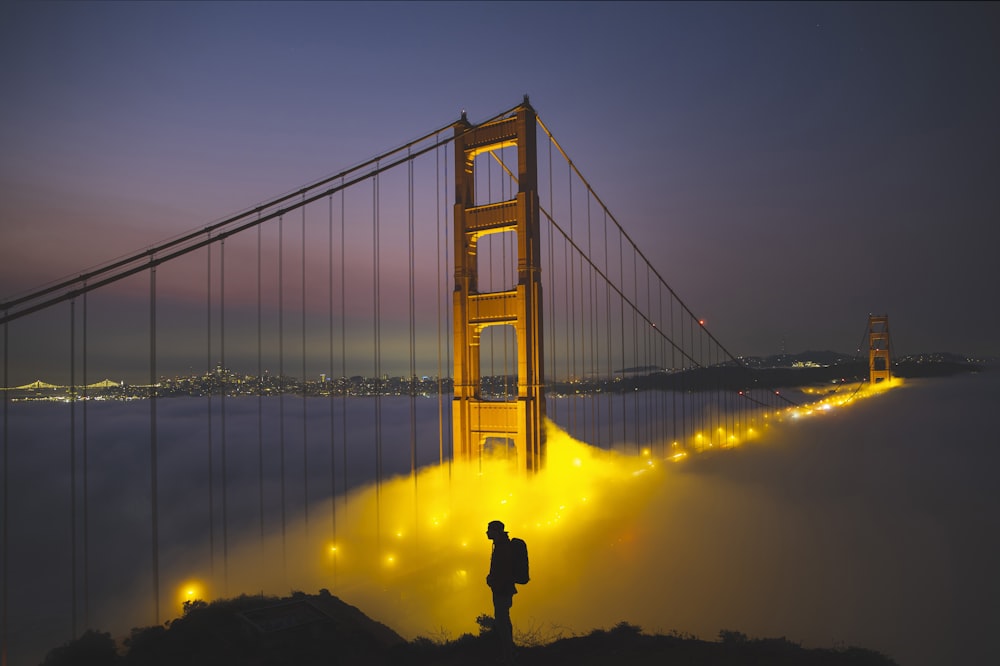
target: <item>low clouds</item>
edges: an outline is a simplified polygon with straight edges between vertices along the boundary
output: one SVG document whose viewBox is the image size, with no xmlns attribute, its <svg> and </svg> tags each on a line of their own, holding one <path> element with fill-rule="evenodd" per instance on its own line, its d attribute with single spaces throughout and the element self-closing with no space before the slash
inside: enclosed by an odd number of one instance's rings
<svg viewBox="0 0 1000 666">
<path fill-rule="evenodd" d="M 691 456 L 677 465 L 600 451 L 552 434 L 547 469 L 531 479 L 509 474 L 503 461 L 425 467 L 418 477 L 387 478 L 408 468 L 408 428 L 385 427 L 385 460 L 402 460 L 378 487 L 360 485 L 375 454 L 366 447 L 348 450 L 354 490 L 338 500 L 335 527 L 329 495 L 328 415 L 311 402 L 309 464 L 302 458 L 297 401 L 289 400 L 285 455 L 287 519 L 284 540 L 280 525 L 280 450 L 265 449 L 265 540 L 259 537 L 255 401 L 229 401 L 227 558 L 223 558 L 220 481 L 215 480 L 214 571 L 208 544 L 205 420 L 186 413 L 205 409 L 204 401 L 161 400 L 161 620 L 180 609 L 182 582 L 198 579 L 216 595 L 326 588 L 407 636 L 474 633 L 476 615 L 491 612 L 484 578 L 490 553 L 485 524 L 496 517 L 529 543 L 533 580 L 515 598 L 513 617 L 517 631 L 584 632 L 625 620 L 652 631 L 678 630 L 713 639 L 720 629 L 735 629 L 753 636 L 783 636 L 810 646 L 857 645 L 883 651 L 905 665 L 990 660 L 989 628 L 997 626 L 995 562 L 1000 558 L 1000 513 L 991 478 L 998 461 L 988 408 L 1000 377 L 987 373 L 957 378 L 917 381 L 841 410 L 781 424 L 755 443 L 737 449 Z M 91 413 L 90 534 L 91 624 L 118 632 L 151 622 L 146 405 L 134 403 Z M 11 406 L 12 476 L 11 607 L 36 611 L 12 621 L 13 639 L 51 647 L 69 635 L 69 500 L 65 478 L 44 469 L 62 469 L 68 446 L 57 421 L 38 413 L 58 406 Z M 436 417 L 437 401 L 420 401 L 418 415 L 422 438 Z M 386 400 L 385 418 L 405 425 L 408 405 Z M 265 431 L 274 436 L 278 421 L 273 400 L 264 415 Z M 304 522 L 304 472 L 309 484 L 309 524 Z M 372 405 L 357 401 L 357 423 Z"/>
</svg>

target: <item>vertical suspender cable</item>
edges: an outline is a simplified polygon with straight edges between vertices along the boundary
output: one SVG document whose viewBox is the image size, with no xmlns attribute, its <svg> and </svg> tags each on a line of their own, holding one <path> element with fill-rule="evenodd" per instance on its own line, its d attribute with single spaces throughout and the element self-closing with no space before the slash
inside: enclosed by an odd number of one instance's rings
<svg viewBox="0 0 1000 666">
<path fill-rule="evenodd" d="M 625 317 L 624 313 L 625 305 L 624 288 L 625 290 L 624 274 L 623 236 L 619 230 L 619 281 L 621 285 L 622 294 L 619 298 L 620 304 L 620 319 L 621 325 L 620 340 L 622 379 L 624 385 L 626 364 L 625 349 Z M 627 422 L 626 413 L 627 409 L 626 400 L 626 392 L 622 390 L 622 449 L 624 453 L 627 446 Z"/>
<path fill-rule="evenodd" d="M 436 283 L 435 296 L 437 308 L 436 312 L 437 322 L 437 378 L 438 414 L 439 466 L 444 463 L 444 405 L 442 353 L 442 300 L 447 290 L 442 290 L 441 240 L 436 243 Z M 437 229 L 436 237 L 440 239 L 441 215 L 440 156 L 441 152 L 439 148 L 435 151 L 435 222 Z"/>
<path fill-rule="evenodd" d="M 577 356 L 576 295 L 579 290 L 581 296 L 580 307 L 580 314 L 583 315 L 583 284 L 577 284 L 576 273 L 577 260 L 580 260 L 580 275 L 583 276 L 583 256 L 574 248 L 569 267 L 570 283 L 569 287 L 570 301 L 570 323 L 573 330 L 573 346 L 571 353 L 573 360 L 573 379 L 579 387 L 581 365 L 577 366 Z M 569 166 L 569 236 L 573 244 L 579 246 L 573 228 L 573 163 L 567 159 L 566 161 Z M 573 397 L 573 416 L 574 428 L 577 432 L 577 437 L 582 440 L 586 440 L 586 417 L 576 418 L 581 408 L 577 404 L 579 400 Z M 583 334 L 584 328 L 581 324 L 580 329 L 580 357 L 582 361 L 584 339 Z"/>
<path fill-rule="evenodd" d="M 740 390 L 737 385 L 732 385 L 727 388 L 729 392 L 729 402 L 732 412 L 733 434 L 737 441 L 742 442 L 745 440 L 745 436 L 746 422 L 744 418 L 745 415 L 746 401 L 740 399 Z"/>
<path fill-rule="evenodd" d="M 760 417 L 763 406 L 755 402 L 751 403 L 748 399 L 752 394 L 752 389 L 755 382 L 753 378 L 756 373 L 755 370 L 747 380 L 747 388 L 744 393 L 745 398 L 742 402 L 744 406 L 743 408 L 744 428 L 745 431 L 744 436 L 747 440 L 754 430 L 759 425 L 758 420 Z"/>
<path fill-rule="evenodd" d="M 589 374 L 593 382 L 597 378 L 598 318 L 596 305 L 597 299 L 593 265 L 588 268 L 588 285 L 589 315 L 586 319 L 590 326 L 591 332 L 590 338 L 591 344 L 588 352 L 590 363 Z M 597 399 L 596 385 L 591 384 L 590 391 L 591 419 L 591 427 L 592 437 L 596 446 L 600 444 L 600 411 Z M 591 199 L 591 193 L 588 187 L 587 192 L 587 257 L 592 257 L 593 252 Z"/>
<path fill-rule="evenodd" d="M 557 356 L 555 346 L 555 335 L 556 329 L 555 322 L 556 300 L 555 296 L 554 243 L 554 222 L 556 215 L 554 200 L 553 166 L 552 155 L 552 140 L 550 136 L 548 143 L 548 166 L 549 202 L 549 208 L 552 221 L 548 224 L 548 286 L 549 320 L 551 328 L 549 348 L 547 352 L 550 362 L 549 384 L 556 381 Z M 552 400 L 551 420 L 558 422 L 559 399 Z"/>
<path fill-rule="evenodd" d="M 738 420 L 736 410 L 735 412 L 736 405 L 733 400 L 733 394 L 728 382 L 725 381 L 725 377 L 723 377 L 722 382 L 724 397 L 723 405 L 725 417 L 727 443 L 735 443 L 736 431 Z M 730 363 L 726 362 L 724 367 L 728 367 Z"/>
<path fill-rule="evenodd" d="M 692 397 L 694 422 L 693 426 L 699 441 L 700 449 L 704 447 L 705 418 L 704 405 L 704 386 L 705 382 L 702 378 L 704 373 L 693 375 Z M 704 367 L 704 359 L 699 346 L 701 342 L 701 326 L 692 316 L 689 320 L 689 332 L 692 355 L 695 359 L 692 363 L 693 369 L 700 370 Z M 695 330 L 698 330 L 698 338 L 695 337 Z"/>
<path fill-rule="evenodd" d="M 719 424 L 720 386 L 720 378 L 714 367 L 715 362 L 714 355 L 714 346 L 702 324 L 701 329 L 702 340 L 707 342 L 708 348 L 708 356 L 706 365 L 709 370 L 709 377 L 714 377 L 714 391 L 709 393 L 708 409 L 709 419 L 709 425 L 714 438 L 719 438 L 719 432 L 720 428 Z M 725 442 L 720 440 L 718 445 L 722 446 Z"/>
<path fill-rule="evenodd" d="M 264 470 L 263 437 L 263 407 L 264 381 L 262 363 L 262 229 L 259 223 L 256 228 L 257 232 L 257 422 L 258 456 L 258 493 L 259 533 L 262 558 L 264 554 L 265 529 L 264 518 Z"/>
<path fill-rule="evenodd" d="M 686 437 L 691 436 L 696 427 L 694 420 L 689 418 L 689 406 L 687 390 L 691 367 L 683 370 L 681 377 L 683 431 Z M 685 350 L 684 341 L 684 335 L 685 323 L 687 323 L 690 332 L 691 319 L 687 317 L 687 320 L 682 319 L 680 324 L 681 332 L 681 348 Z M 691 344 L 691 352 L 687 353 L 689 359 L 693 359 L 693 346 L 692 337 L 689 333 L 688 339 L 688 343 Z M 688 365 L 682 357 L 682 367 Z"/>
<path fill-rule="evenodd" d="M 613 386 L 614 374 L 614 368 L 612 356 L 611 311 L 612 306 L 611 295 L 611 282 L 609 278 L 605 282 L 605 308 L 604 319 L 606 323 L 605 333 L 606 345 L 607 381 L 609 386 Z M 612 449 L 614 439 L 613 428 L 614 406 L 613 391 L 609 391 L 605 398 L 608 410 L 608 447 Z M 610 278 L 610 268 L 608 248 L 607 225 L 607 211 L 605 210 L 603 215 L 604 255 L 604 274 Z"/>
<path fill-rule="evenodd" d="M 657 388 L 650 383 L 647 393 L 647 417 L 650 423 L 647 435 L 647 442 L 651 452 L 659 434 L 659 421 L 658 417 L 656 395 Z M 647 325 L 644 329 L 646 333 L 647 366 L 651 377 L 655 377 L 658 368 L 656 348 L 657 342 L 653 335 L 653 328 Z M 650 278 L 650 267 L 646 263 L 646 284 L 647 306 L 647 316 L 653 319 L 652 304 L 652 293 Z M 660 321 L 658 316 L 653 325 Z"/>
<path fill-rule="evenodd" d="M 379 217 L 379 178 L 377 172 L 372 178 L 373 214 L 373 328 L 375 384 L 375 462 L 376 484 L 376 544 L 377 552 L 381 553 L 381 489 L 382 477 L 381 422 L 381 394 L 382 390 L 381 377 L 380 296 L 380 269 L 379 262 L 380 258 Z"/>
<path fill-rule="evenodd" d="M 742 436 L 739 432 L 741 421 L 740 414 L 742 407 L 741 401 L 737 401 L 733 385 L 726 386 L 727 396 L 727 411 L 731 425 L 731 433 L 735 443 L 736 440 L 742 441 Z"/>
<path fill-rule="evenodd" d="M 278 383 L 279 403 L 280 492 L 282 547 L 282 566 L 283 576 L 287 581 L 287 523 L 285 466 L 286 462 L 285 441 L 285 419 L 284 398 L 286 387 L 284 369 L 284 306 L 283 283 L 283 215 L 280 215 L 278 225 L 278 327 L 279 347 L 278 351 L 279 361 Z"/>
<path fill-rule="evenodd" d="M 409 260 L 408 264 L 409 278 L 409 342 L 410 370 L 409 389 L 410 427 L 410 453 L 411 473 L 414 485 L 414 497 L 416 501 L 417 478 L 416 473 L 417 460 L 416 451 L 416 378 L 415 309 L 415 271 L 414 184 L 413 163 L 412 159 L 407 163 L 408 171 L 408 226 Z M 415 500 L 413 508 L 417 509 Z"/>
<path fill-rule="evenodd" d="M 340 300 L 341 342 L 341 372 L 342 390 L 341 397 L 342 463 L 341 468 L 343 476 L 343 482 L 342 486 L 345 506 L 347 501 L 347 486 L 348 482 L 347 471 L 348 454 L 347 437 L 347 396 L 348 390 L 346 370 L 346 251 L 345 196 L 342 179 L 342 185 L 340 201 L 340 265 L 341 269 L 340 284 L 341 289 Z"/>
<path fill-rule="evenodd" d="M 307 407 L 308 401 L 306 361 L 306 216 L 305 195 L 303 192 L 301 242 L 301 343 L 302 347 L 301 370 L 302 416 L 303 484 L 304 510 L 304 525 L 306 538 L 308 538 L 309 530 L 309 502 L 308 479 L 308 450 L 307 427 Z"/>
<path fill-rule="evenodd" d="M 708 422 L 708 430 L 711 435 L 710 440 L 714 446 L 718 438 L 717 414 L 718 400 L 718 379 L 713 367 L 713 348 L 709 340 L 707 355 L 707 359 L 703 361 L 708 376 L 705 405 Z M 704 349 L 705 339 L 705 332 L 703 324 L 699 331 L 701 343 Z"/>
<path fill-rule="evenodd" d="M 647 396 L 646 401 L 647 417 L 649 424 L 647 435 L 647 444 L 651 454 L 659 437 L 659 416 L 657 407 L 658 379 L 658 341 L 654 333 L 660 321 L 659 317 L 654 315 L 652 308 L 652 289 L 649 268 L 647 263 L 646 270 L 647 317 L 654 321 L 650 324 L 644 324 L 646 363 L 650 380 L 646 390 Z"/>
<path fill-rule="evenodd" d="M 636 447 L 638 452 L 645 449 L 645 445 L 649 443 L 649 431 L 651 426 L 648 408 L 649 390 L 643 388 L 643 376 L 648 375 L 648 329 L 642 317 L 649 316 L 648 308 L 644 311 L 640 310 L 640 283 L 638 279 L 638 260 L 634 249 L 633 256 L 635 276 L 635 298 L 633 310 L 635 355 L 639 390 L 635 395 L 636 399 L 634 408 L 637 425 L 636 435 L 637 439 Z"/>
<path fill-rule="evenodd" d="M 574 249 L 571 274 L 572 275 L 573 313 L 572 323 L 574 332 L 574 374 L 578 392 L 586 373 L 586 363 L 587 329 L 585 316 L 584 303 L 583 273 L 584 255 L 581 248 L 582 242 L 574 238 L 573 241 L 578 249 Z M 580 403 L 576 409 L 579 416 L 574 418 L 578 424 L 578 438 L 582 441 L 587 441 L 587 416 L 582 394 L 575 393 L 574 403 Z"/>
<path fill-rule="evenodd" d="M 656 322 L 641 324 L 644 335 L 644 364 L 647 376 L 652 380 L 647 383 L 645 402 L 647 428 L 646 435 L 646 444 L 651 454 L 658 431 L 655 410 L 654 392 L 656 388 L 652 382 L 655 378 L 656 360 L 655 348 L 656 344 L 652 333 Z M 651 284 L 649 278 L 649 264 L 644 264 L 646 276 L 646 307 L 645 316 L 652 320 L 654 316 L 652 309 L 651 290 Z"/>
<path fill-rule="evenodd" d="M 737 436 L 742 443 L 748 440 L 750 423 L 753 417 L 748 399 L 749 395 L 749 383 L 740 382 L 740 386 L 744 386 L 744 390 L 736 389 L 738 391 L 734 397 L 736 417 L 736 425 L 739 432 Z"/>
<path fill-rule="evenodd" d="M 708 439 L 711 446 L 715 446 L 716 433 L 714 426 L 714 416 L 712 407 L 713 400 L 712 389 L 714 385 L 712 381 L 710 347 L 709 350 L 709 356 L 705 356 L 705 339 L 704 326 L 699 322 L 698 332 L 701 355 L 700 361 L 705 375 L 704 389 L 702 392 L 702 405 L 705 421 L 705 429 L 708 433 Z"/>
<path fill-rule="evenodd" d="M 674 374 L 670 383 L 671 395 L 672 444 L 677 442 L 678 438 L 678 424 L 679 418 L 677 410 L 677 393 L 679 388 L 673 379 L 676 375 Z M 673 307 L 674 300 L 671 294 L 669 305 L 670 335 L 671 342 L 675 339 L 675 333 Z M 671 344 L 671 373 L 677 373 L 676 360 L 676 345 Z"/>
<path fill-rule="evenodd" d="M 667 428 L 666 403 L 666 395 L 664 390 L 659 390 L 658 401 L 658 421 L 660 426 L 658 430 L 661 446 L 661 457 L 665 457 L 666 451 Z M 662 283 L 658 281 L 658 312 L 657 321 L 661 335 L 663 331 L 663 294 Z M 663 350 L 662 355 L 657 354 L 657 373 L 665 374 L 666 365 L 665 358 L 665 349 L 661 345 L 659 349 Z"/>
<path fill-rule="evenodd" d="M 736 405 L 737 426 L 740 431 L 739 437 L 741 441 L 748 441 L 754 417 L 753 405 L 747 399 L 750 395 L 751 380 L 748 378 L 740 383 L 743 389 L 736 388 L 737 392 L 734 396 L 734 400 Z"/>
<path fill-rule="evenodd" d="M 703 371 L 703 389 L 700 393 L 701 397 L 704 431 L 708 433 L 707 439 L 709 446 L 715 447 L 716 432 L 713 426 L 714 421 L 712 406 L 714 385 L 712 379 L 710 367 L 712 361 L 705 355 L 705 337 L 704 326 L 699 319 L 698 326 L 698 335 L 700 354 L 700 364 Z"/>
<path fill-rule="evenodd" d="M 721 354 L 714 342 L 709 337 L 710 359 L 710 367 L 715 378 L 714 407 L 714 425 L 715 432 L 719 434 L 720 447 L 724 447 L 727 443 L 726 433 L 725 429 L 726 423 L 726 416 L 724 410 L 726 398 L 722 379 L 722 375 L 721 368 L 717 365 L 721 360 Z"/>
<path fill-rule="evenodd" d="M 632 375 L 638 379 L 638 369 L 640 365 L 639 351 L 639 331 L 638 304 L 639 300 L 638 285 L 636 249 L 633 243 L 633 257 L 631 261 L 633 272 L 633 295 L 632 318 L 633 352 L 634 366 L 636 369 Z M 641 436 L 640 429 L 643 425 L 639 415 L 639 410 L 640 396 L 635 392 L 633 392 L 634 413 L 635 423 L 636 451 L 639 452 L 641 448 Z"/>
<path fill-rule="evenodd" d="M 693 441 L 694 433 L 696 427 L 688 395 L 691 377 L 689 365 L 693 358 L 693 346 L 690 335 L 687 336 L 687 343 L 685 343 L 685 329 L 690 330 L 690 318 L 686 317 L 681 307 L 679 327 L 680 327 L 681 347 L 682 352 L 680 361 L 682 365 L 681 386 L 681 398 L 682 432 L 687 442 Z M 685 344 L 690 345 L 690 352 Z"/>
<path fill-rule="evenodd" d="M 335 407 L 333 386 L 334 346 L 334 266 L 333 259 L 334 237 L 333 212 L 333 199 L 332 194 L 328 198 L 328 344 L 328 375 L 326 379 L 326 384 L 323 388 L 327 391 L 328 399 L 330 435 L 330 480 L 331 540 L 335 545 L 337 536 L 336 503 L 336 452 Z M 334 582 L 336 582 L 336 565 L 334 571 Z"/>
<path fill-rule="evenodd" d="M 688 413 L 689 411 L 687 390 L 689 375 L 686 367 L 687 363 L 682 354 L 681 397 L 682 431 L 686 440 L 690 435 Z M 682 317 L 680 324 L 681 349 L 685 351 L 684 340 L 684 335 L 685 321 Z M 686 352 L 683 353 L 687 354 L 688 358 L 692 358 L 693 354 Z"/>
<path fill-rule="evenodd" d="M 415 270 L 414 185 L 413 163 L 412 158 L 407 162 L 408 172 L 408 229 L 409 251 L 409 342 L 410 368 L 409 390 L 410 432 L 410 452 L 411 474 L 413 481 L 413 495 L 414 523 L 415 537 L 419 524 L 416 518 L 419 514 L 416 467 L 417 463 L 416 402 L 416 365 Z"/>
<path fill-rule="evenodd" d="M 154 615 L 155 623 L 159 625 L 160 609 L 159 589 L 158 512 L 157 427 L 157 386 L 156 363 L 156 266 L 151 256 L 150 277 L 150 452 L 151 502 L 152 572 Z"/>
<path fill-rule="evenodd" d="M 449 266 L 449 258 L 450 248 L 448 211 L 453 209 L 446 204 L 442 220 L 444 228 L 444 267 Z M 445 430 L 445 438 L 447 442 L 447 456 L 449 467 L 449 479 L 451 478 L 452 464 L 454 457 L 454 446 L 453 431 L 450 425 Z M 452 368 L 453 356 L 453 351 L 451 335 L 451 327 L 445 327 L 445 368 Z M 441 167 L 445 172 L 443 191 L 443 200 L 448 203 L 448 182 L 447 171 L 449 160 L 445 159 Z M 445 270 L 442 280 L 444 284 L 444 293 L 446 298 L 452 291 L 447 283 L 449 272 Z M 447 150 L 442 145 L 441 151 Z"/>
<path fill-rule="evenodd" d="M 214 583 L 215 571 L 214 496 L 213 405 L 213 396 L 215 389 L 215 380 L 212 362 L 212 254 L 211 233 L 207 237 L 206 252 L 207 256 L 206 301 L 206 375 L 209 379 L 207 394 L 207 460 L 208 494 L 209 559 L 211 575 Z"/>
<path fill-rule="evenodd" d="M 715 356 L 711 366 L 717 370 L 715 373 L 717 390 L 715 399 L 716 405 L 715 414 L 716 412 L 716 431 L 722 431 L 720 434 L 720 446 L 724 446 L 728 443 L 726 428 L 728 424 L 728 419 L 725 410 L 727 397 L 727 393 L 724 388 L 722 373 L 718 365 L 721 361 L 721 351 L 714 342 L 710 342 L 711 349 L 714 350 Z"/>
<path fill-rule="evenodd" d="M 575 329 L 576 319 L 576 291 L 575 250 L 570 249 L 567 259 L 568 293 L 567 312 L 567 333 L 569 340 L 568 350 L 571 361 L 568 369 L 573 382 L 578 382 L 577 366 L 576 333 Z M 574 235 L 573 176 L 572 163 L 567 160 L 568 170 L 568 195 L 569 241 L 575 243 L 576 239 Z M 571 431 L 577 439 L 581 437 L 577 424 L 578 402 L 575 392 L 571 396 Z M 570 243 L 568 242 L 566 247 L 570 247 Z"/>
<path fill-rule="evenodd" d="M 85 627 L 90 627 L 89 610 L 89 507 L 88 462 L 89 427 L 88 418 L 88 314 L 87 293 L 84 289 L 82 304 L 82 371 L 83 397 L 82 414 L 83 418 L 82 429 L 82 454 L 83 510 L 82 517 L 83 539 L 83 623 Z"/>
<path fill-rule="evenodd" d="M 705 382 L 699 394 L 700 407 L 699 412 L 701 419 L 700 431 L 704 431 L 708 430 L 709 435 L 708 439 L 711 444 L 711 424 L 708 419 L 709 415 L 706 405 L 705 393 L 706 395 L 707 382 Z M 704 353 L 704 328 L 699 319 L 697 328 L 698 334 L 698 365 L 704 369 L 707 364 Z M 692 328 L 695 322 L 692 319 Z M 692 334 L 692 343 L 693 341 L 693 332 Z"/>
<path fill-rule="evenodd" d="M 759 424 L 757 420 L 760 414 L 761 406 L 751 402 L 748 398 L 752 395 L 753 379 L 748 377 L 745 390 L 743 394 L 744 398 L 741 402 L 742 408 L 742 420 L 744 433 L 743 439 L 748 441 L 753 429 Z"/>
<path fill-rule="evenodd" d="M 734 424 L 731 420 L 731 413 L 730 408 L 731 396 L 721 371 L 719 375 L 722 394 L 722 402 L 721 406 L 725 433 L 725 440 L 728 445 L 730 441 L 730 437 L 734 432 Z M 718 350 L 718 356 L 720 363 L 722 357 L 721 350 Z"/>
<path fill-rule="evenodd" d="M 698 372 L 703 367 L 703 360 L 698 353 L 698 342 L 695 336 L 696 319 L 688 316 L 688 332 L 692 358 L 691 363 L 692 368 L 691 383 L 691 404 L 692 430 L 700 452 L 703 448 L 704 442 L 704 421 L 702 392 L 703 375 Z"/>
<path fill-rule="evenodd" d="M 573 305 L 571 295 L 573 264 L 571 257 L 572 221 L 572 169 L 568 163 L 568 181 L 569 185 L 568 212 L 570 224 L 569 235 L 563 237 L 563 271 L 564 275 L 563 294 L 565 337 L 565 371 L 568 381 L 575 382 L 575 337 L 571 331 L 575 313 L 571 316 L 571 309 Z M 575 431 L 576 404 L 571 396 L 567 421 L 568 431 L 575 437 L 579 436 Z"/>
<path fill-rule="evenodd" d="M 562 279 L 562 321 L 564 334 L 562 342 L 564 352 L 563 357 L 563 384 L 568 386 L 567 395 L 571 395 L 569 390 L 574 379 L 572 372 L 572 361 L 571 354 L 572 346 L 570 338 L 571 334 L 570 303 L 569 293 L 571 277 L 570 241 L 568 235 L 562 235 L 563 248 Z M 568 432 L 575 437 L 574 427 L 575 407 L 570 397 L 566 406 L 566 427 Z"/>
<path fill-rule="evenodd" d="M 71 618 L 72 636 L 76 636 L 78 631 L 77 616 L 77 564 L 76 505 L 76 399 L 75 358 L 76 301 L 74 297 L 70 302 L 70 385 L 69 389 L 70 411 L 69 461 L 70 481 L 70 538 L 71 584 Z"/>
<path fill-rule="evenodd" d="M 228 595 L 228 495 L 227 472 L 227 424 L 226 405 L 229 388 L 229 373 L 226 365 L 225 348 L 225 239 L 219 242 L 220 250 L 220 360 L 220 375 L 221 383 L 220 408 L 220 435 L 222 495 L 223 560 L 223 590 Z"/>
<path fill-rule="evenodd" d="M 580 334 L 579 357 L 579 374 L 576 380 L 582 384 L 587 374 L 587 368 L 586 364 L 588 343 L 588 322 L 586 315 L 584 270 L 585 256 L 581 250 L 576 252 L 576 258 L 579 265 L 578 282 L 576 274 L 574 274 L 575 289 L 579 295 L 579 328 Z M 588 441 L 587 416 L 585 402 L 579 407 L 581 414 L 580 420 L 581 426 L 581 441 Z M 582 393 L 577 400 L 581 401 L 585 399 Z M 582 245 L 581 241 L 578 245 Z"/>
</svg>

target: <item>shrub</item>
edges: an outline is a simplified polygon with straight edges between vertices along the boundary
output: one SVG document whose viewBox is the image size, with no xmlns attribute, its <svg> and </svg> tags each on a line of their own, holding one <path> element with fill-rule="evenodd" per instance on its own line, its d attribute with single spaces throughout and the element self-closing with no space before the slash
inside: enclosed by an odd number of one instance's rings
<svg viewBox="0 0 1000 666">
<path fill-rule="evenodd" d="M 109 633 L 92 630 L 87 630 L 79 638 L 69 641 L 62 646 L 52 649 L 43 661 L 41 666 L 78 666 L 84 664 L 91 666 L 111 666 L 120 662 L 116 644 Z"/>
</svg>

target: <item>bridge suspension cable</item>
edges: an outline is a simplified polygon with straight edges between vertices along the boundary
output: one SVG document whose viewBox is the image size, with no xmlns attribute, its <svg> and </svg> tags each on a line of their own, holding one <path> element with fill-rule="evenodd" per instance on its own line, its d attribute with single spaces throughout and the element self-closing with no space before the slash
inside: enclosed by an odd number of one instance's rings
<svg viewBox="0 0 1000 666">
<path fill-rule="evenodd" d="M 252 536 L 261 575 L 275 573 L 286 590 L 299 582 L 300 547 L 321 544 L 330 553 L 335 587 L 341 535 L 370 520 L 380 547 L 390 519 L 382 512 L 383 484 L 392 476 L 410 474 L 415 499 L 417 471 L 426 464 L 450 465 L 453 459 L 450 301 L 455 262 L 448 222 L 457 196 L 448 148 L 465 131 L 450 123 L 389 152 L 198 229 L 0 304 L 3 333 L 3 652 L 9 645 L 9 599 L 20 605 L 29 598 L 23 588 L 13 592 L 9 571 L 30 569 L 34 544 L 19 502 L 29 491 L 15 472 L 32 467 L 28 451 L 69 453 L 69 474 L 45 479 L 53 504 L 38 515 L 63 525 L 69 511 L 69 533 L 45 542 L 61 567 L 57 591 L 38 591 L 39 599 L 70 593 L 69 630 L 98 623 L 109 616 L 110 586 L 122 542 L 150 572 L 148 590 L 155 620 L 176 611 L 168 593 L 188 565 L 208 572 L 206 585 L 225 592 L 244 575 L 238 565 L 246 532 Z M 544 292 L 546 400 L 551 419 L 584 442 L 629 452 L 653 451 L 663 457 L 749 438 L 785 398 L 755 385 L 753 374 L 716 339 L 670 287 L 539 119 L 548 144 L 539 155 L 540 289 Z M 512 399 L 518 379 L 517 338 L 509 324 L 485 328 L 477 351 L 485 371 L 475 391 L 499 401 Z M 480 154 L 474 193 L 491 212 L 502 211 L 519 192 L 516 148 L 503 142 Z M 517 238 L 496 222 L 477 237 L 483 291 L 511 291 L 519 279 Z M 26 351 L 42 349 L 49 337 L 67 380 L 31 387 Z M 347 493 L 371 481 L 379 498 L 372 518 L 347 511 Z M 141 436 L 122 437 L 109 410 L 110 398 L 141 426 Z M 119 362 L 122 380 L 90 383 Z M 61 318 L 51 335 L 37 335 L 49 327 L 46 310 Z M 108 483 L 125 469 L 136 483 Z M 475 127 L 511 118 L 516 106 Z M 180 543 L 192 546 L 185 559 L 171 551 Z"/>
<path fill-rule="evenodd" d="M 590 431 L 602 442 L 631 440 L 639 450 L 642 442 L 676 445 L 697 434 L 695 445 L 714 446 L 745 438 L 758 414 L 749 406 L 766 405 L 772 410 L 792 402 L 782 395 L 756 385 L 756 373 L 723 346 L 664 279 L 595 191 L 540 118 L 538 122 L 549 140 L 548 165 L 539 171 L 547 174 L 548 201 L 539 208 L 550 229 L 545 236 L 550 268 L 561 253 L 565 274 L 550 270 L 547 278 L 549 326 L 562 334 L 547 336 L 547 345 L 562 344 L 562 353 L 549 352 L 549 387 L 563 386 L 567 395 L 587 396 L 596 402 L 598 392 L 628 386 L 674 390 L 644 393 L 644 400 L 629 400 L 621 389 L 619 409 L 608 399 L 606 409 L 590 409 Z M 589 442 L 586 423 L 577 424 L 575 399 L 561 419 L 558 399 L 551 410 L 553 417 Z M 593 209 L 599 210 L 603 240 L 595 243 Z M 554 150 L 566 165 L 565 182 L 556 174 Z M 596 422 L 604 414 L 609 428 L 618 420 L 620 436 L 612 428 L 605 434 Z M 696 402 L 697 422 L 689 423 L 689 401 Z M 600 375 L 617 378 L 604 388 L 594 379 Z M 561 296 L 562 308 L 556 308 L 554 294 Z M 584 350 L 594 350 L 594 358 L 586 359 Z M 510 167 L 504 167 L 508 178 L 514 177 Z M 592 374 L 589 379 L 580 375 L 581 370 Z M 754 402 L 740 399 L 755 394 Z M 598 372 L 603 354 L 604 373 Z M 706 385 L 706 378 L 714 379 L 714 386 Z"/>
<path fill-rule="evenodd" d="M 455 126 L 452 122 L 394 149 L 385 152 L 364 162 L 199 229 L 181 235 L 144 250 L 91 269 L 0 303 L 0 324 L 12 321 L 70 299 L 77 295 L 95 290 L 177 258 L 296 210 L 411 161 L 455 140 L 445 132 Z M 494 116 L 502 118 L 508 111 Z"/>
</svg>

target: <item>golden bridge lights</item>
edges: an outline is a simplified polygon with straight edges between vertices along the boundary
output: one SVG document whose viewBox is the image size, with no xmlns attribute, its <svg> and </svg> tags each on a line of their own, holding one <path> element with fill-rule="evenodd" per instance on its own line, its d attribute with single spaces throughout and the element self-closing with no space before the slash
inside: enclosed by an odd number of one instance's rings
<svg viewBox="0 0 1000 666">
<path fill-rule="evenodd" d="M 207 586 L 202 580 L 192 578 L 184 581 L 177 587 L 175 598 L 177 612 L 183 612 L 185 604 L 192 603 L 196 601 L 205 601 L 209 600 Z"/>
<path fill-rule="evenodd" d="M 677 462 L 686 458 L 688 454 L 686 450 L 681 446 L 679 441 L 674 440 L 670 446 L 670 453 L 666 459 Z"/>
<path fill-rule="evenodd" d="M 787 408 L 784 413 L 794 420 L 809 416 L 826 414 L 860 400 L 880 394 L 890 389 L 899 387 L 903 385 L 903 380 L 897 377 L 893 377 L 874 384 L 863 382 L 854 385 L 853 389 L 844 384 L 838 384 L 835 388 L 815 387 L 804 388 L 802 392 L 807 395 L 818 397 L 814 400 L 797 406 Z M 774 415 L 780 418 L 780 412 Z"/>
<path fill-rule="evenodd" d="M 337 540 L 316 543 L 317 579 L 309 585 L 326 588 L 408 635 L 441 628 L 455 634 L 471 631 L 473 619 L 483 611 L 481 589 L 490 547 L 481 530 L 491 519 L 503 519 L 512 534 L 525 538 L 532 550 L 532 566 L 541 573 L 532 591 L 538 604 L 571 590 L 584 564 L 566 561 L 567 550 L 585 545 L 616 562 L 633 558 L 650 544 L 639 521 L 650 499 L 671 491 L 672 463 L 679 464 L 701 451 L 721 451 L 764 438 L 773 421 L 830 413 L 899 383 L 897 379 L 871 388 L 867 384 L 809 389 L 809 404 L 747 419 L 731 413 L 675 439 L 644 445 L 633 456 L 597 448 L 575 440 L 550 422 L 546 422 L 547 464 L 530 476 L 507 460 L 488 458 L 423 468 L 417 475 L 383 481 L 380 490 L 364 487 L 348 497 L 342 520 L 338 518 Z M 188 583 L 177 602 L 199 596 Z"/>
</svg>

